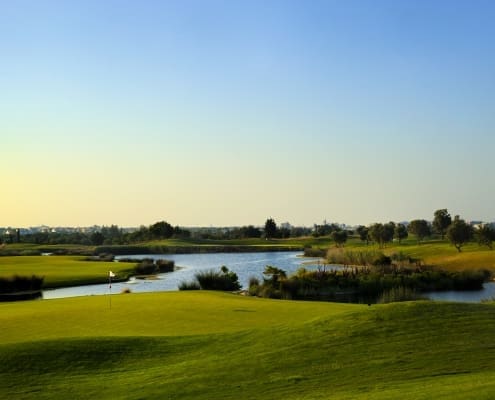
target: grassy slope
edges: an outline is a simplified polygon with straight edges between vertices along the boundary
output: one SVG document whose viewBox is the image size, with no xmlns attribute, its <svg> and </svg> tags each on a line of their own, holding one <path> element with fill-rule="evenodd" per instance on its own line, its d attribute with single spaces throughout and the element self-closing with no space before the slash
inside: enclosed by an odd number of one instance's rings
<svg viewBox="0 0 495 400">
<path fill-rule="evenodd" d="M 486 304 L 406 303 L 370 307 L 344 304 L 276 301 L 205 292 L 177 293 L 113 295 L 112 309 L 108 309 L 108 298 L 96 297 L 4 304 L 0 304 L 0 379 L 0 398 L 35 399 L 67 398 L 192 399 L 231 399 L 248 398 L 271 399 L 396 399 L 490 399 L 495 391 L 495 306 Z"/>
<path fill-rule="evenodd" d="M 470 243 L 463 247 L 460 253 L 451 245 L 447 241 L 436 240 L 426 241 L 419 244 L 415 239 L 409 239 L 400 244 L 396 243 L 389 243 L 383 249 L 379 249 L 377 245 L 366 245 L 362 242 L 356 239 L 351 239 L 345 246 L 345 250 L 379 250 L 389 255 L 393 253 L 402 252 L 407 255 L 415 258 L 419 258 L 427 264 L 452 270 L 477 269 L 489 269 L 495 272 L 495 250 L 491 250 L 474 243 Z"/>
<path fill-rule="evenodd" d="M 418 245 L 416 242 L 410 241 L 402 245 L 398 245 L 390 249 L 386 249 L 386 252 L 391 253 L 395 251 L 402 251 L 414 257 L 421 258 L 426 264 L 433 265 L 453 270 L 476 269 L 489 269 L 495 271 L 495 251 L 489 249 L 485 247 L 481 247 L 473 243 L 466 245 L 460 253 L 449 243 L 438 241 L 432 241 L 420 244 Z"/>
<path fill-rule="evenodd" d="M 96 262 L 84 261 L 84 257 L 72 256 L 16 256 L 14 257 L 0 257 L 0 277 L 9 277 L 15 274 L 25 276 L 37 275 L 45 277 L 44 284 L 44 288 L 49 288 L 97 283 L 105 283 L 108 278 L 108 271 L 111 270 L 117 274 L 116 278 L 127 278 L 133 265 L 128 263 Z"/>
</svg>

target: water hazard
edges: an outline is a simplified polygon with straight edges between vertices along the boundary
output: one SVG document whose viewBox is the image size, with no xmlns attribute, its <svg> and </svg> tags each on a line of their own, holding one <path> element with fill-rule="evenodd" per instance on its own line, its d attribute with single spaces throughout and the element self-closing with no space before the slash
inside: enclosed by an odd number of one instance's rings
<svg viewBox="0 0 495 400">
<path fill-rule="evenodd" d="M 301 252 L 257 252 L 255 253 L 217 253 L 195 254 L 168 254 L 123 256 L 115 258 L 134 258 L 139 259 L 146 258 L 174 260 L 176 267 L 176 271 L 157 275 L 157 280 L 144 280 L 132 278 L 129 282 L 117 283 L 112 283 L 112 293 L 120 293 L 123 289 L 128 288 L 133 292 L 173 291 L 178 290 L 178 285 L 183 281 L 189 281 L 194 279 L 194 275 L 197 271 L 214 269 L 218 270 L 223 264 L 237 274 L 242 287 L 246 289 L 250 277 L 262 278 L 262 273 L 266 265 L 272 265 L 284 270 L 289 274 L 294 272 L 304 264 L 311 260 L 316 264 L 311 267 L 316 268 L 319 260 L 315 259 L 300 258 Z M 89 295 L 108 294 L 109 290 L 108 284 L 99 284 L 48 290 L 44 291 L 43 297 L 46 299 Z"/>
<path fill-rule="evenodd" d="M 128 282 L 112 283 L 111 293 L 118 293 L 127 288 L 134 292 L 175 291 L 181 282 L 193 280 L 195 272 L 203 270 L 219 269 L 223 264 L 236 273 L 243 288 L 247 288 L 250 277 L 262 278 L 263 271 L 266 265 L 272 265 L 284 270 L 289 274 L 293 273 L 305 263 L 312 262 L 312 264 L 303 266 L 309 269 L 320 266 L 318 259 L 309 259 L 300 257 L 301 252 L 263 252 L 259 253 L 218 253 L 196 254 L 170 254 L 121 256 L 127 258 L 142 258 L 165 259 L 173 260 L 177 268 L 174 272 L 159 274 L 155 280 L 144 280 L 132 278 Z M 495 282 L 484 283 L 484 289 L 477 291 L 459 291 L 431 292 L 426 294 L 431 300 L 469 302 L 478 302 L 495 298 Z M 101 295 L 110 293 L 108 284 L 97 284 L 48 290 L 44 291 L 43 298 L 47 299 L 91 295 Z M 330 266 L 335 269 L 339 266 Z"/>
</svg>

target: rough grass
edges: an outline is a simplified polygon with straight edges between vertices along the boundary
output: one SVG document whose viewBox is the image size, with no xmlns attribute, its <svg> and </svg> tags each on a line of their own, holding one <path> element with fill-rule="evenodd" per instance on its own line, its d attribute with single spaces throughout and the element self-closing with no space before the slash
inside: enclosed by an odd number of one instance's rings
<svg viewBox="0 0 495 400">
<path fill-rule="evenodd" d="M 460 253 L 451 245 L 444 241 L 431 241 L 419 244 L 411 240 L 401 245 L 396 244 L 388 246 L 384 249 L 386 254 L 402 251 L 408 255 L 417 258 L 421 258 L 426 264 L 440 267 L 451 270 L 480 269 L 487 269 L 495 271 L 495 251 L 486 248 L 474 243 L 470 243 L 464 247 Z"/>
<path fill-rule="evenodd" d="M 456 271 L 470 269 L 487 269 L 495 271 L 495 250 L 490 250 L 485 246 L 480 246 L 475 243 L 470 243 L 464 246 L 460 253 L 448 241 L 432 240 L 419 243 L 413 238 L 405 240 L 401 244 L 395 243 L 388 243 L 383 249 L 379 249 L 377 245 L 370 244 L 368 245 L 354 238 L 349 241 L 345 246 L 345 250 L 353 250 L 380 251 L 388 255 L 401 252 L 410 257 L 421 259 L 425 264 Z M 331 244 L 328 246 L 335 246 Z"/>
<path fill-rule="evenodd" d="M 276 301 L 205 292 L 174 292 L 176 293 L 113 295 L 111 310 L 103 297 L 0 304 L 1 343 L 0 348 L 0 398 L 33 399 L 114 399 L 244 399 L 491 399 L 495 390 L 495 306 L 491 304 L 457 304 L 424 302 L 383 305 L 373 307 L 343 304 Z"/>
<path fill-rule="evenodd" d="M 15 256 L 13 257 L 0 257 L 0 277 L 10 277 L 14 275 L 27 276 L 35 275 L 44 277 L 44 288 L 50 288 L 98 283 L 104 283 L 108 281 L 108 271 L 111 270 L 117 275 L 113 280 L 126 280 L 132 272 L 133 264 L 108 262 L 100 262 L 84 261 L 85 257 L 75 256 Z"/>
</svg>

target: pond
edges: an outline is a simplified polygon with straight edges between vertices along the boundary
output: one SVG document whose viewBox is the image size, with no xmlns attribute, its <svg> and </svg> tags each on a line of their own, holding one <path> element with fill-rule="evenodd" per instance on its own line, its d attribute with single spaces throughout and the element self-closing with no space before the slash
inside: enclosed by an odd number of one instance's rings
<svg viewBox="0 0 495 400">
<path fill-rule="evenodd" d="M 239 281 L 244 289 L 247 289 L 250 277 L 254 276 L 261 279 L 263 271 L 266 265 L 272 265 L 284 270 L 289 274 L 294 272 L 305 263 L 313 261 L 313 266 L 307 265 L 308 269 L 317 267 L 318 259 L 302 258 L 300 252 L 290 251 L 292 252 L 220 253 L 186 254 L 165 254 L 121 256 L 115 258 L 134 258 L 138 259 L 149 258 L 174 260 L 176 267 L 176 271 L 157 275 L 157 280 L 144 280 L 132 278 L 127 282 L 117 283 L 112 283 L 112 293 L 120 293 L 123 289 L 128 288 L 133 292 L 172 291 L 178 290 L 178 285 L 183 281 L 189 281 L 194 279 L 194 275 L 197 271 L 214 269 L 218 271 L 223 264 L 238 275 Z M 108 284 L 98 284 L 49 290 L 44 291 L 43 298 L 47 299 L 88 295 L 109 294 Z"/>
<path fill-rule="evenodd" d="M 147 258 L 173 260 L 177 268 L 175 272 L 159 274 L 155 280 L 144 280 L 132 278 L 128 282 L 112 283 L 111 293 L 119 293 L 124 289 L 128 288 L 133 292 L 174 291 L 178 289 L 178 285 L 183 281 L 191 281 L 197 271 L 213 269 L 218 270 L 223 264 L 236 273 L 243 288 L 247 289 L 250 277 L 262 278 L 262 273 L 266 265 L 272 265 L 285 270 L 289 275 L 304 265 L 307 269 L 318 268 L 319 259 L 302 258 L 300 252 L 258 252 L 256 253 L 216 253 L 194 254 L 167 254 L 122 256 L 116 258 L 134 258 L 138 259 Z M 495 282 L 484 283 L 484 289 L 477 291 L 460 291 L 432 292 L 425 294 L 432 300 L 468 302 L 478 302 L 482 300 L 495 298 Z M 47 290 L 43 291 L 43 298 L 48 299 L 79 296 L 109 294 L 108 284 L 98 284 Z M 335 269 L 339 266 L 330 266 Z"/>
</svg>

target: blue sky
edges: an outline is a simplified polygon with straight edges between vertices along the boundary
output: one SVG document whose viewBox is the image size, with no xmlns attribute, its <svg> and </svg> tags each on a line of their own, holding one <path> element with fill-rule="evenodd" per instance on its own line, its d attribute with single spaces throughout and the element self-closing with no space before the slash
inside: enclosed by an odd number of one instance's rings
<svg viewBox="0 0 495 400">
<path fill-rule="evenodd" d="M 2 188 L 0 226 L 119 224 L 125 226 L 149 224 L 162 219 L 181 225 L 221 225 L 262 224 L 267 217 L 307 225 L 327 220 L 353 224 L 432 217 L 434 209 L 445 208 L 468 219 L 495 220 L 495 188 L 491 183 L 491 161 L 495 146 L 495 4 L 490 1 L 363 1 L 83 1 L 18 1 L 0 5 L 0 113 Z"/>
</svg>

